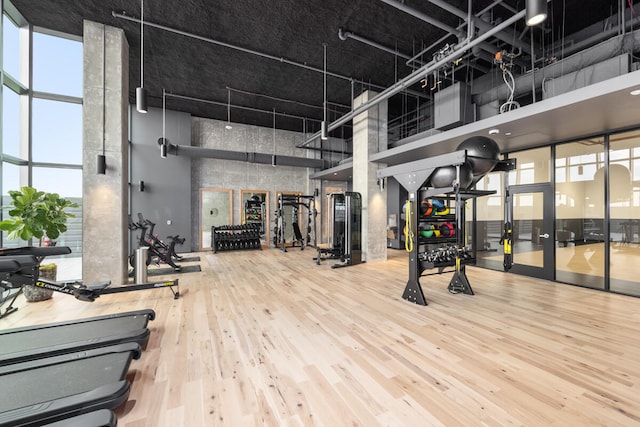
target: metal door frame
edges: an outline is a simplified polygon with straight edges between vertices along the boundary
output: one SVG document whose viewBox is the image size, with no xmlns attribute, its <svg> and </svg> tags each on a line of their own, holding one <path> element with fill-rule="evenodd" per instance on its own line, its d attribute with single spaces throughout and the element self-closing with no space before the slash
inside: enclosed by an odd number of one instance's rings
<svg viewBox="0 0 640 427">
<path fill-rule="evenodd" d="M 517 254 L 514 243 L 513 247 L 514 255 L 514 261 L 510 272 L 514 273 L 549 280 L 554 280 L 555 276 L 555 222 L 554 195 L 551 183 L 542 183 L 538 184 L 515 185 L 509 186 L 509 195 L 510 193 L 509 203 L 510 215 L 513 219 L 513 203 L 515 194 L 530 193 L 543 193 L 543 223 L 544 233 L 539 236 L 544 239 L 543 248 L 543 267 L 537 267 L 519 264 L 517 262 Z M 542 237 L 544 234 L 548 234 L 547 238 Z"/>
</svg>

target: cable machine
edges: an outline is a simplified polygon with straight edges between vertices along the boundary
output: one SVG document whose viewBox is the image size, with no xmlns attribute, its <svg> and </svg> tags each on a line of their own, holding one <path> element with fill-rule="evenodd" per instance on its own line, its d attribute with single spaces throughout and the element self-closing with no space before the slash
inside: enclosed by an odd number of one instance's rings
<svg viewBox="0 0 640 427">
<path fill-rule="evenodd" d="M 362 223 L 362 203 L 360 193 L 354 192 L 347 192 L 343 193 L 332 193 L 328 195 L 327 223 L 329 227 L 329 244 L 322 247 L 317 247 L 318 253 L 315 259 L 318 266 L 323 260 L 330 259 L 339 259 L 342 264 L 334 264 L 332 268 L 344 267 L 357 264 L 362 263 L 362 249 L 361 245 Z"/>
</svg>

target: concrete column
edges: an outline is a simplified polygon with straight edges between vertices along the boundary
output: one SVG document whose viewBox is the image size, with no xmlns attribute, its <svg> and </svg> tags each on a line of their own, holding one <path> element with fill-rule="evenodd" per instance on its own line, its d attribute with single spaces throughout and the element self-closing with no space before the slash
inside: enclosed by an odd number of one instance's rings
<svg viewBox="0 0 640 427">
<path fill-rule="evenodd" d="M 83 226 L 83 281 L 88 284 L 98 281 L 111 280 L 115 285 L 127 282 L 128 262 L 127 228 L 128 198 L 128 64 L 129 48 L 124 32 L 120 29 L 89 21 L 84 21 L 83 46 Z M 104 151 L 106 156 L 106 175 L 97 174 L 97 155 Z"/>
<path fill-rule="evenodd" d="M 363 259 L 369 262 L 383 261 L 387 259 L 387 241 L 386 237 L 387 227 L 387 203 L 386 192 L 380 190 L 376 174 L 381 165 L 369 161 L 369 155 L 387 148 L 387 102 L 384 101 L 354 118 L 353 123 L 353 191 L 361 193 L 363 206 L 362 217 L 362 243 Z M 364 103 L 377 94 L 375 92 L 367 91 L 354 99 L 354 108 Z"/>
</svg>

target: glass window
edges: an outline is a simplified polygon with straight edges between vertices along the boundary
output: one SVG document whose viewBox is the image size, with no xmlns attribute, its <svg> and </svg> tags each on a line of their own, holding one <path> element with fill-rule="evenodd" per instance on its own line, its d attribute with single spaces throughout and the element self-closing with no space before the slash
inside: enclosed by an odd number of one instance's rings
<svg viewBox="0 0 640 427">
<path fill-rule="evenodd" d="M 3 70 L 20 82 L 20 29 L 5 15 L 3 15 Z"/>
<path fill-rule="evenodd" d="M 26 159 L 26 155 L 22 156 L 20 147 L 21 135 L 21 117 L 20 96 L 14 92 L 9 88 L 4 86 L 2 96 L 3 107 L 2 122 L 2 149 L 3 153 L 11 155 L 15 157 Z"/>
<path fill-rule="evenodd" d="M 610 290 L 635 295 L 640 295 L 640 286 L 636 267 L 640 261 L 640 185 L 636 172 L 640 167 L 640 131 L 610 136 L 609 190 L 610 212 Z"/>
<path fill-rule="evenodd" d="M 555 197 L 556 219 L 556 279 L 560 281 L 604 290 L 604 258 L 605 246 L 604 223 L 604 139 L 600 138 L 559 145 L 556 149 L 556 176 Z"/>
<path fill-rule="evenodd" d="M 68 39 L 33 32 L 33 87 L 35 91 L 45 92 L 78 97 L 82 97 L 82 84 L 83 62 L 82 43 Z"/>
<path fill-rule="evenodd" d="M 82 164 L 82 105 L 80 104 L 40 99 L 34 99 L 32 105 L 33 116 L 32 135 L 32 156 L 34 162 L 41 162 L 71 164 Z"/>
<path fill-rule="evenodd" d="M 476 210 L 476 233 L 475 244 L 477 265 L 487 268 L 499 270 L 503 270 L 503 249 L 500 241 L 502 236 L 504 219 L 504 172 L 492 172 L 482 177 L 476 184 L 476 189 L 495 191 L 496 194 L 475 198 Z M 470 214 L 467 218 L 471 218 Z M 470 226 L 469 230 L 473 230 Z"/>
<path fill-rule="evenodd" d="M 26 176 L 26 167 L 22 166 L 18 166 L 7 162 L 2 162 L 2 206 L 8 206 L 10 199 L 8 195 L 9 191 L 14 190 L 18 190 L 21 186 L 26 185 L 26 182 L 21 182 L 21 175 Z M 21 240 L 7 240 L 7 232 L 2 231 L 2 247 L 17 247 L 25 245 Z M 9 216 L 6 210 L 2 210 L 1 213 L 3 219 Z"/>
<path fill-rule="evenodd" d="M 509 185 L 519 185 L 543 183 L 550 182 L 550 147 L 543 147 L 509 154 L 509 157 L 517 159 L 517 169 L 509 173 Z"/>
<path fill-rule="evenodd" d="M 76 169 L 48 168 L 40 167 L 33 167 L 32 174 L 33 187 L 41 191 L 58 193 L 63 197 L 78 203 L 79 207 L 67 210 L 76 216 L 67 221 L 68 230 L 57 239 L 57 244 L 61 246 L 67 246 L 71 248 L 72 252 L 71 257 L 76 256 L 80 256 L 82 252 L 82 169 Z"/>
</svg>

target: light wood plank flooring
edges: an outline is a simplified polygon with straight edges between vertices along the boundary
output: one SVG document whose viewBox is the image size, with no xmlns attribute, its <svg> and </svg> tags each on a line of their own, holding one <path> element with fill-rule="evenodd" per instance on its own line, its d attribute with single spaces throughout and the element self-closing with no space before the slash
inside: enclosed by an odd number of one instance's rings
<svg viewBox="0 0 640 427">
<path fill-rule="evenodd" d="M 3 328 L 145 308 L 156 309 L 151 339 L 140 360 L 134 361 L 129 377 L 133 384 L 128 403 L 118 410 L 119 426 L 462 426 L 524 425 L 529 426 L 640 426 L 640 299 L 468 267 L 468 275 L 476 296 L 447 293 L 450 274 L 420 278 L 429 306 L 416 306 L 400 298 L 408 276 L 406 254 L 398 251 L 387 261 L 331 270 L 329 261 L 316 266 L 312 251 L 266 249 L 261 251 L 200 253 L 202 273 L 180 274 L 182 298 L 174 301 L 167 289 L 108 295 L 88 304 L 58 293 L 49 302 L 27 303 L 21 300 L 17 312 L 0 321 Z"/>
</svg>

